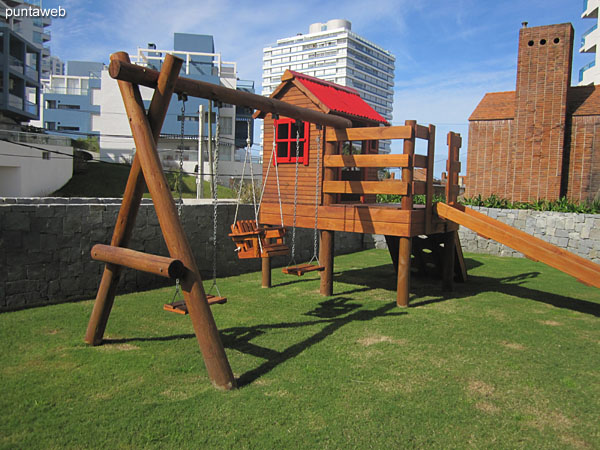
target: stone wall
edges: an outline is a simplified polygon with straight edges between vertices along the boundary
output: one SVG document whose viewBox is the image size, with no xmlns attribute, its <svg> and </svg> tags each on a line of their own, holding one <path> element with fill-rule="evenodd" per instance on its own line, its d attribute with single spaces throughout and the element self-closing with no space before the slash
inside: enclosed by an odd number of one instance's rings
<svg viewBox="0 0 600 450">
<path fill-rule="evenodd" d="M 600 264 L 600 215 L 533 211 L 529 210 L 513 210 L 478 207 L 470 207 L 475 210 L 562 248 Z M 494 241 L 483 238 L 467 228 L 460 226 L 459 233 L 463 251 L 467 252 L 491 254 L 496 256 L 523 257 L 520 253 Z M 379 235 L 365 236 L 365 248 L 387 248 L 384 237 Z"/>
<path fill-rule="evenodd" d="M 513 210 L 478 207 L 471 208 L 491 217 L 564 249 L 600 264 L 600 214 L 587 214 L 548 212 L 525 210 Z M 459 233 L 463 250 L 467 252 L 483 253 L 502 256 L 522 257 L 522 254 L 494 241 L 483 238 L 465 227 L 461 227 Z"/>
<path fill-rule="evenodd" d="M 90 248 L 97 243 L 109 244 L 120 205 L 120 199 L 0 199 L 0 311 L 47 304 L 94 298 L 104 265 L 90 258 Z M 213 240 L 212 205 L 184 205 L 182 222 L 204 280 L 212 277 Z M 261 269 L 260 259 L 239 260 L 234 250 L 235 246 L 228 236 L 235 212 L 235 204 L 223 204 L 218 207 L 217 268 L 218 278 Z M 152 203 L 144 200 L 139 212 L 130 248 L 153 254 L 168 255 Z M 126 269 L 121 278 L 119 293 L 150 289 L 168 285 L 174 282 L 153 275 Z M 313 230 L 298 229 L 296 240 L 296 261 L 301 262 L 311 258 L 313 250 Z M 336 254 L 352 252 L 363 248 L 363 235 L 350 233 L 336 233 Z M 238 219 L 253 218 L 252 205 L 241 205 Z M 285 265 L 289 260 L 287 256 L 274 257 L 273 267 Z"/>
</svg>

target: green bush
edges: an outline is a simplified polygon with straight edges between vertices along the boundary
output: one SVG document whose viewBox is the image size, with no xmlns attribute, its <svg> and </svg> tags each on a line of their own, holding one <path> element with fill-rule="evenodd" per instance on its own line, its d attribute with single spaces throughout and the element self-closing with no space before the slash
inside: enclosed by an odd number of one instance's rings
<svg viewBox="0 0 600 450">
<path fill-rule="evenodd" d="M 475 206 L 491 208 L 508 209 L 520 209 L 542 211 L 564 212 L 594 214 L 600 214 L 600 200 L 596 200 L 592 202 L 575 203 L 570 201 L 565 197 L 555 200 L 547 200 L 541 199 L 534 202 L 513 202 L 505 198 L 493 194 L 488 197 L 483 199 L 481 195 L 470 198 L 459 199 L 459 203 L 468 206 Z M 377 194 L 377 203 L 400 203 L 403 196 L 397 195 Z M 413 204 L 425 204 L 425 195 L 415 195 L 413 198 Z M 434 202 L 445 201 L 445 196 L 435 195 L 433 200 Z"/>
</svg>

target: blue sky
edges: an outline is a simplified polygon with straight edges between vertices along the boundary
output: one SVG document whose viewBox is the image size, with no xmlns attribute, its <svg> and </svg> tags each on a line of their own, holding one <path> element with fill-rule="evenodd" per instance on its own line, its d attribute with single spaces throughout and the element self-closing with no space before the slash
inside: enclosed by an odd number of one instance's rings
<svg viewBox="0 0 600 450">
<path fill-rule="evenodd" d="M 579 0 L 380 0 L 371 3 L 364 0 L 341 1 L 305 0 L 299 2 L 210 0 L 201 1 L 181 0 L 160 1 L 156 0 L 62 0 L 43 0 L 44 7 L 62 6 L 67 12 L 66 18 L 53 20 L 51 45 L 52 53 L 64 60 L 87 60 L 108 62 L 109 53 L 121 50 L 132 52 L 152 41 L 165 50 L 172 48 L 174 31 L 214 35 L 216 51 L 221 52 L 224 60 L 237 62 L 240 78 L 254 80 L 260 93 L 262 48 L 280 38 L 308 32 L 309 24 L 336 18 L 350 19 L 354 31 L 396 55 L 395 98 L 393 124 L 402 124 L 405 119 L 414 119 L 423 124 L 434 123 L 437 127 L 436 175 L 443 171 L 445 133 L 450 130 L 460 132 L 464 138 L 461 160 L 465 161 L 468 117 L 486 92 L 514 90 L 516 78 L 517 41 L 521 22 L 526 21 L 532 26 L 571 22 L 575 30 L 575 41 L 573 81 L 577 81 L 579 68 L 592 59 L 591 55 L 577 53 L 581 35 L 595 23 L 589 19 L 581 19 L 583 2 Z M 392 151 L 401 151 L 398 145 Z"/>
</svg>

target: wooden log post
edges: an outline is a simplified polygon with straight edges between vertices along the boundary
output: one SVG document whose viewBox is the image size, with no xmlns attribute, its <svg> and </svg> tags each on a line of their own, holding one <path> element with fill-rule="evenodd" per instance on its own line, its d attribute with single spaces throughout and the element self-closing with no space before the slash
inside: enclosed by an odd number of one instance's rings
<svg viewBox="0 0 600 450">
<path fill-rule="evenodd" d="M 400 308 L 409 306 L 410 286 L 411 249 L 412 239 L 410 236 L 404 237 L 399 237 L 398 269 L 397 278 L 397 304 Z M 413 131 L 410 138 L 404 139 L 403 149 L 403 153 L 409 157 L 409 166 L 402 169 L 402 181 L 408 185 L 408 192 L 402 199 L 401 204 L 403 210 L 413 210 L 412 186 L 413 182 L 413 161 L 415 146 L 415 133 L 416 121 L 412 120 L 407 120 L 404 125 L 412 127 Z"/>
<path fill-rule="evenodd" d="M 319 261 L 325 269 L 321 272 L 320 291 L 321 295 L 325 296 L 329 296 L 333 295 L 333 279 L 334 257 L 334 250 L 335 238 L 334 231 L 326 230 L 320 230 L 320 238 Z M 323 168 L 323 182 L 336 180 L 336 168 Z M 324 155 L 333 155 L 337 153 L 338 146 L 337 142 L 326 142 Z M 336 194 L 322 194 L 322 205 L 330 205 L 335 203 Z"/>
<path fill-rule="evenodd" d="M 271 275 L 271 259 L 269 256 L 261 257 L 262 261 L 262 288 L 269 288 L 272 286 Z"/>
<path fill-rule="evenodd" d="M 126 247 L 130 239 L 143 194 L 145 182 L 137 152 L 133 160 L 111 242 L 111 246 Z M 102 341 L 108 320 L 114 301 L 122 267 L 107 263 L 103 273 L 84 340 L 91 345 L 100 345 Z M 158 139 L 178 74 L 183 62 L 182 60 L 171 55 L 167 55 L 163 64 L 148 112 L 148 118 L 154 137 Z M 111 55 L 111 61 L 120 61 L 129 62 L 129 56 L 122 51 Z"/>
<path fill-rule="evenodd" d="M 455 270 L 455 262 L 456 242 L 455 231 L 445 232 L 443 238 L 444 247 L 442 259 L 442 287 L 443 291 L 449 292 L 453 290 L 453 282 Z"/>
<path fill-rule="evenodd" d="M 175 280 L 185 275 L 185 268 L 182 262 L 172 258 L 135 251 L 127 248 L 113 246 L 100 244 L 97 244 L 92 247 L 91 253 L 92 259 L 130 268 L 168 278 Z"/>
<path fill-rule="evenodd" d="M 171 257 L 182 261 L 187 269 L 186 274 L 181 281 L 184 298 L 204 360 L 210 378 L 214 386 L 223 389 L 231 389 L 235 387 L 235 381 L 206 297 L 196 262 L 178 215 L 177 210 L 161 165 L 152 131 L 146 115 L 138 86 L 125 82 L 119 84 L 140 162 L 148 188 L 153 200 L 161 229 Z"/>
</svg>

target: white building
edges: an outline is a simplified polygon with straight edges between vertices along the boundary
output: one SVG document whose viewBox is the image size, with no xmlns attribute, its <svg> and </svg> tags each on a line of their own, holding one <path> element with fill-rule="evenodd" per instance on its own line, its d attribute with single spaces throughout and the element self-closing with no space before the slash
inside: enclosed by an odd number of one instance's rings
<svg viewBox="0 0 600 450">
<path fill-rule="evenodd" d="M 308 34 L 299 33 L 296 36 L 280 39 L 275 43 L 263 49 L 262 95 L 270 95 L 281 82 L 281 77 L 285 70 L 289 69 L 356 89 L 364 100 L 387 120 L 392 121 L 395 58 L 391 53 L 351 31 L 351 24 L 348 20 L 335 19 L 324 23 L 315 23 L 310 25 Z M 390 153 L 390 142 L 382 142 L 381 152 Z"/>
<path fill-rule="evenodd" d="M 582 36 L 580 53 L 593 53 L 593 59 L 579 70 L 579 85 L 600 84 L 600 54 L 597 48 L 597 44 L 600 43 L 600 31 L 598 28 L 600 0 L 584 0 L 584 8 L 581 17 L 584 19 L 593 19 L 593 25 Z"/>
<path fill-rule="evenodd" d="M 50 32 L 46 29 L 51 23 L 50 17 L 40 17 L 41 0 L 0 0 L 0 191 L 0 196 L 30 197 L 49 194 L 61 187 L 71 178 L 73 167 L 73 150 L 70 139 L 20 131 L 29 121 L 39 118 L 40 106 L 40 76 L 46 66 L 50 52 L 46 42 L 50 41 Z"/>
<path fill-rule="evenodd" d="M 101 74 L 100 89 L 92 90 L 92 104 L 99 107 L 99 114 L 92 114 L 92 131 L 100 135 L 100 160 L 114 162 L 131 162 L 135 147 L 117 82 L 111 78 L 107 70 L 103 70 Z M 160 68 L 166 54 L 172 54 L 184 60 L 180 75 L 217 84 L 233 89 L 237 88 L 237 74 L 236 63 L 223 61 L 220 53 L 177 50 L 177 43 L 174 50 L 164 50 L 153 48 L 138 48 L 137 55 L 131 55 L 132 63 L 156 69 Z M 208 152 L 209 118 L 208 100 L 189 97 L 185 105 L 183 147 L 183 170 L 190 174 L 200 168 L 199 160 L 202 155 L 204 179 L 209 182 L 211 171 Z M 216 118 L 219 117 L 219 148 L 218 183 L 229 186 L 235 178 L 239 180 L 244 163 L 235 147 L 236 106 L 225 104 L 219 108 L 215 107 L 210 119 L 213 143 L 216 139 Z M 181 134 L 182 104 L 175 94 L 169 107 L 158 144 L 158 149 L 164 169 L 178 170 L 179 150 L 182 140 Z M 196 45 L 204 35 L 187 35 L 176 33 L 176 42 L 182 43 L 186 39 Z M 147 107 L 153 94 L 153 89 L 140 87 L 141 95 Z M 256 161 L 252 169 L 256 173 L 261 174 L 261 165 Z M 199 111 L 203 110 L 203 120 L 201 124 Z M 211 37 L 208 45 L 213 45 Z M 198 152 L 200 144 L 203 152 Z M 246 175 L 250 169 L 246 166 Z"/>
</svg>

